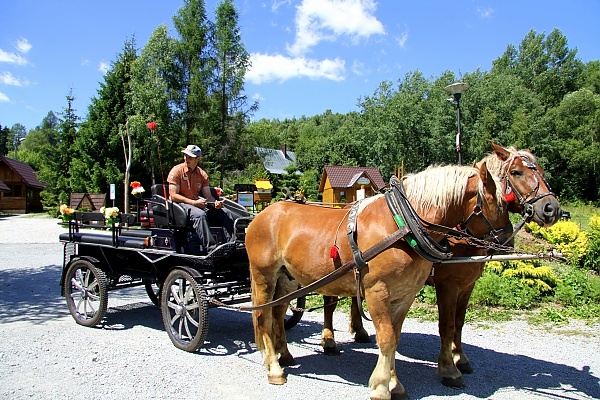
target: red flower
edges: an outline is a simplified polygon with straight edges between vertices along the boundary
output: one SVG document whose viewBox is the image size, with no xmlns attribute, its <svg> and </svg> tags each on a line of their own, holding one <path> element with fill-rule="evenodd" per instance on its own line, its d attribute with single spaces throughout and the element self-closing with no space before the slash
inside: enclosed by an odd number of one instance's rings
<svg viewBox="0 0 600 400">
<path fill-rule="evenodd" d="M 155 131 L 157 127 L 156 122 L 154 121 L 150 121 L 152 122 L 147 123 L 147 127 L 152 131 Z"/>
</svg>

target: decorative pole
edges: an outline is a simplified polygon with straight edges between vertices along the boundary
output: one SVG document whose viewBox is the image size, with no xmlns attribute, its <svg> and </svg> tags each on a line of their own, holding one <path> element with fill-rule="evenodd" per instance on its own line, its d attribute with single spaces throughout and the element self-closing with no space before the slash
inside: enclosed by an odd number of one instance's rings
<svg viewBox="0 0 600 400">
<path fill-rule="evenodd" d="M 458 164 L 462 166 L 461 141 L 461 136 L 462 132 L 461 127 L 461 118 L 460 101 L 462 93 L 468 90 L 469 86 L 468 84 L 460 82 L 452 83 L 444 88 L 454 96 L 448 100 L 455 104 L 457 109 L 457 127 L 458 129 L 456 137 L 456 148 L 458 155 Z"/>
</svg>

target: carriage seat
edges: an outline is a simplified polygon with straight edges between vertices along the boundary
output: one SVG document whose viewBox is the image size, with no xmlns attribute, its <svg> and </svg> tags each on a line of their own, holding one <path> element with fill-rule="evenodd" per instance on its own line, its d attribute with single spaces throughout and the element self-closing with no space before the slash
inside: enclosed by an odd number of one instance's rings
<svg viewBox="0 0 600 400">
<path fill-rule="evenodd" d="M 163 184 L 156 184 L 151 187 L 152 198 L 150 204 L 155 226 L 160 228 L 167 227 L 175 227 L 184 228 L 190 225 L 189 213 L 180 205 L 169 199 L 169 183 Z M 167 198 L 165 200 L 165 192 Z"/>
</svg>

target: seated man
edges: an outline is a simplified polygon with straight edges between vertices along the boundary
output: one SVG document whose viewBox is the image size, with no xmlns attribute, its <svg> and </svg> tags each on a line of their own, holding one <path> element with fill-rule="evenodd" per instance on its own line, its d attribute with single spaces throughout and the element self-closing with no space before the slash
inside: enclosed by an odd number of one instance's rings
<svg viewBox="0 0 600 400">
<path fill-rule="evenodd" d="M 229 241 L 233 232 L 233 218 L 231 212 L 224 208 L 224 202 L 214 199 L 211 193 L 208 174 L 197 165 L 201 156 L 201 149 L 195 145 L 189 145 L 182 151 L 184 155 L 184 162 L 173 167 L 170 172 L 167 179 L 169 186 L 169 195 L 172 201 L 179 203 L 184 208 L 188 210 L 195 229 L 205 250 L 210 251 L 216 244 L 214 239 L 209 229 L 209 221 L 216 226 L 221 226 L 225 228 L 226 241 Z"/>
</svg>

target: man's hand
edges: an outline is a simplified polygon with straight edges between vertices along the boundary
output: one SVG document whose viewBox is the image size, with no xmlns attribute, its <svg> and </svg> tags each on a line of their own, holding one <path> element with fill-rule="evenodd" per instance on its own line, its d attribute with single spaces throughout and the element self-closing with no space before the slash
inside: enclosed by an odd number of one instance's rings
<svg viewBox="0 0 600 400">
<path fill-rule="evenodd" d="M 198 199 L 193 201 L 193 205 L 201 209 L 202 209 L 206 208 L 207 204 L 206 199 L 202 198 L 200 198 Z"/>
<path fill-rule="evenodd" d="M 224 207 L 224 201 L 219 200 L 215 200 L 215 203 L 214 204 L 216 209 L 220 209 Z"/>
</svg>

